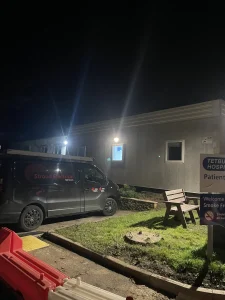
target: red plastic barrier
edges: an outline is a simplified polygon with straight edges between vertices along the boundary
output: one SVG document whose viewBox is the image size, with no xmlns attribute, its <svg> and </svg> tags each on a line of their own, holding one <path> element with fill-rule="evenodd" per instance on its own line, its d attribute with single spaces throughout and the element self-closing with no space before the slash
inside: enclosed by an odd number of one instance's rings
<svg viewBox="0 0 225 300">
<path fill-rule="evenodd" d="M 8 283 L 15 291 L 19 291 L 23 296 L 25 300 L 33 300 L 48 299 L 48 294 L 49 290 L 54 290 L 58 286 L 63 285 L 64 279 L 69 277 L 64 274 L 22 250 L 22 240 L 16 233 L 12 231 L 7 228 L 0 228 L 0 277 Z"/>
<path fill-rule="evenodd" d="M 0 231 L 0 254 L 4 253 L 5 252 L 10 252 L 18 250 L 22 250 L 22 240 L 16 233 L 12 231 L 7 228 L 1 228 Z"/>
</svg>

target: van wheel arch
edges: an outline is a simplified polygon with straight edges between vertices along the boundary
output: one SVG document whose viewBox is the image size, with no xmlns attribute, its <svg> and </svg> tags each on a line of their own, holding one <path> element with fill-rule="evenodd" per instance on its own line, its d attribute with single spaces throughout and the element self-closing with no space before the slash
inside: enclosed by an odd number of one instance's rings
<svg viewBox="0 0 225 300">
<path fill-rule="evenodd" d="M 107 197 L 107 199 L 110 198 L 114 199 L 117 203 L 118 201 L 118 199 L 113 195 L 111 195 Z"/>
<path fill-rule="evenodd" d="M 107 199 L 110 198 L 114 199 L 116 202 L 119 209 L 121 205 L 121 202 L 119 201 L 122 201 L 113 195 L 111 195 L 107 197 Z"/>
</svg>

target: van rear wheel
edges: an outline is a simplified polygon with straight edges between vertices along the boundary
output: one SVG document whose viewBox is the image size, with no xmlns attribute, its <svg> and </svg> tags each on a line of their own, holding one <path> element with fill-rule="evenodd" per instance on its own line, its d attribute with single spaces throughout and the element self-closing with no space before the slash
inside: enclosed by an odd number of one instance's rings
<svg viewBox="0 0 225 300">
<path fill-rule="evenodd" d="M 37 229 L 42 223 L 44 218 L 42 209 L 35 205 L 29 205 L 31 206 L 27 206 L 21 214 L 19 224 L 20 228 L 24 231 L 31 231 Z"/>
<path fill-rule="evenodd" d="M 105 204 L 103 211 L 103 215 L 106 216 L 111 216 L 115 214 L 117 210 L 117 202 L 112 198 L 107 198 Z"/>
</svg>

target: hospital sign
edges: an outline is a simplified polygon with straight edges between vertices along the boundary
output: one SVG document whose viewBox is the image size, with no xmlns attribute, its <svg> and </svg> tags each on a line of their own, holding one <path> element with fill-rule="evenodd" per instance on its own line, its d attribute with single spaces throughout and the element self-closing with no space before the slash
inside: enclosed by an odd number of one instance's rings
<svg viewBox="0 0 225 300">
<path fill-rule="evenodd" d="M 209 192 L 210 193 L 216 192 L 217 193 L 225 193 L 225 155 L 207 154 L 201 154 L 200 161 L 200 191 L 205 193 Z"/>
</svg>

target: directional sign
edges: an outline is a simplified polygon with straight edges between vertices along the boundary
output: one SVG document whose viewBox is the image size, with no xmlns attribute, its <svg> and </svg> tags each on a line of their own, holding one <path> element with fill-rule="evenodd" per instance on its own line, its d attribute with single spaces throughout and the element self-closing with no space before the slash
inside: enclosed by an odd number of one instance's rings
<svg viewBox="0 0 225 300">
<path fill-rule="evenodd" d="M 203 225 L 218 225 L 216 224 L 224 225 L 225 223 L 225 194 L 202 194 L 200 197 L 200 224 Z"/>
<path fill-rule="evenodd" d="M 201 154 L 200 159 L 200 191 L 203 192 L 225 192 L 225 155 L 219 155 Z"/>
</svg>

